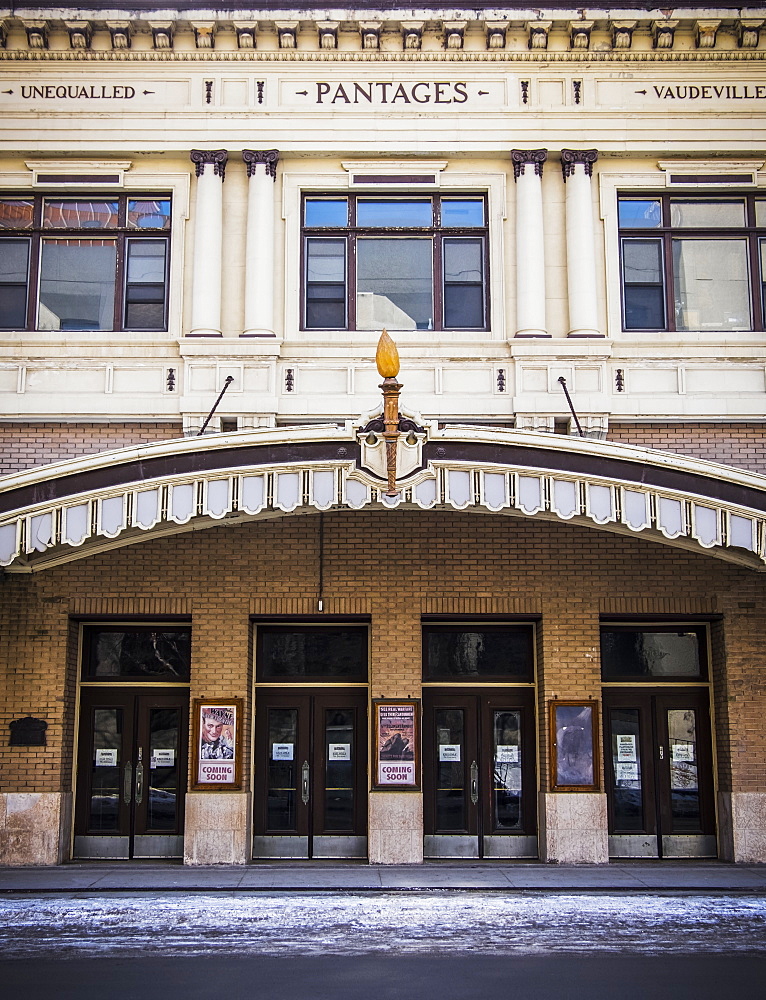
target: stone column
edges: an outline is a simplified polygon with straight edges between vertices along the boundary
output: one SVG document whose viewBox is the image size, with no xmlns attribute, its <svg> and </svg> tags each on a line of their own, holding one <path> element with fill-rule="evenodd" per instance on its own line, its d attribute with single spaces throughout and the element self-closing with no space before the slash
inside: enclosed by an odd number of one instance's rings
<svg viewBox="0 0 766 1000">
<path fill-rule="evenodd" d="M 276 167 L 279 157 L 279 150 L 246 150 L 241 151 L 249 176 L 248 193 L 247 228 L 245 270 L 245 307 L 243 336 L 275 337 L 274 322 L 274 194 L 273 185 L 276 179 Z"/>
<path fill-rule="evenodd" d="M 561 149 L 561 161 L 563 176 L 566 187 L 566 233 L 568 296 L 570 337 L 591 337 L 604 336 L 599 329 L 596 277 L 596 262 L 591 183 L 593 165 L 598 157 L 598 150 L 579 150 Z"/>
<path fill-rule="evenodd" d="M 221 336 L 222 264 L 223 236 L 223 202 L 222 189 L 228 152 L 222 150 L 191 150 L 190 157 L 196 168 L 197 184 L 195 211 L 195 241 L 193 259 L 191 336 Z"/>
<path fill-rule="evenodd" d="M 511 150 L 511 156 L 517 188 L 516 228 L 516 276 L 517 302 L 516 337 L 549 337 L 546 327 L 545 269 L 542 190 L 541 181 L 544 163 L 547 158 L 547 149 L 532 150 Z"/>
</svg>

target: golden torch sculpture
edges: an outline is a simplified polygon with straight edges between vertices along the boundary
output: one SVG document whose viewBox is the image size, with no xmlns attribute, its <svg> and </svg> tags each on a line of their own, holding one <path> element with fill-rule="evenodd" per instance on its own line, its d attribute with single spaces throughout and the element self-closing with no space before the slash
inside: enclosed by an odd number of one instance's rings
<svg viewBox="0 0 766 1000">
<path fill-rule="evenodd" d="M 400 366 L 398 351 L 395 344 L 384 328 L 376 352 L 376 363 L 379 374 L 384 380 L 380 387 L 383 393 L 383 409 L 384 431 L 383 435 L 386 446 L 386 456 L 388 487 L 385 495 L 392 497 L 398 496 L 399 492 L 396 488 L 397 444 L 399 436 L 399 415 L 398 408 L 400 391 L 402 386 L 396 379 Z"/>
</svg>

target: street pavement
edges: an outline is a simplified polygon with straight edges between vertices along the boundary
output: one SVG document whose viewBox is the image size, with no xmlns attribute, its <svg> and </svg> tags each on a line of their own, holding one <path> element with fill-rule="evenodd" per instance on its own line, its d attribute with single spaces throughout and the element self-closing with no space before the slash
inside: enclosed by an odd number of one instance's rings
<svg viewBox="0 0 766 1000">
<path fill-rule="evenodd" d="M 748 1000 L 766 995 L 766 867 L 729 865 L 716 862 L 647 862 L 574 867 L 533 864 L 440 863 L 385 868 L 356 863 L 274 863 L 239 867 L 190 868 L 169 864 L 72 864 L 55 868 L 0 869 L 0 995 L 27 1000 L 197 1000 L 512 1000 L 724 1000 L 740 994 Z"/>
</svg>

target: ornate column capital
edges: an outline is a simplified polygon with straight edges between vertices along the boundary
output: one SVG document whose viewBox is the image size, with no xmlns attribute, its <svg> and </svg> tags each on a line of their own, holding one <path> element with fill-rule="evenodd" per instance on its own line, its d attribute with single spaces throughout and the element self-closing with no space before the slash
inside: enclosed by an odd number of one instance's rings
<svg viewBox="0 0 766 1000">
<path fill-rule="evenodd" d="M 279 159 L 279 151 L 275 149 L 267 150 L 254 150 L 244 149 L 242 152 L 242 157 L 247 167 L 247 173 L 248 177 L 252 177 L 255 173 L 257 164 L 264 164 L 267 175 L 272 177 L 275 182 L 276 178 L 276 166 Z"/>
<path fill-rule="evenodd" d="M 598 149 L 582 150 L 562 149 L 560 154 L 562 171 L 564 182 L 574 173 L 576 164 L 583 164 L 585 174 L 589 177 L 592 177 L 593 165 L 598 160 Z"/>
<path fill-rule="evenodd" d="M 225 170 L 228 158 L 228 151 L 224 149 L 217 150 L 192 150 L 190 153 L 190 159 L 195 165 L 196 176 L 199 177 L 204 171 L 206 164 L 213 164 L 214 175 L 220 175 L 222 182 L 225 180 Z"/>
<path fill-rule="evenodd" d="M 517 181 L 520 175 L 524 174 L 526 165 L 530 164 L 534 165 L 535 174 L 542 177 L 544 161 L 545 163 L 548 153 L 546 149 L 528 150 L 521 150 L 515 149 L 511 151 L 511 157 L 514 173 L 514 179 Z"/>
</svg>

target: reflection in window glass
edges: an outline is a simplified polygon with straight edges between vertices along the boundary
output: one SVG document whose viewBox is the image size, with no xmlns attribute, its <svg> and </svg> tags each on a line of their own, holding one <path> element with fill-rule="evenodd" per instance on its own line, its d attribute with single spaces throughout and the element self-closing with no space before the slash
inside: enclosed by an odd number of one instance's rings
<svg viewBox="0 0 766 1000">
<path fill-rule="evenodd" d="M 0 229 L 27 229 L 32 227 L 34 215 L 34 204 L 32 200 L 0 199 Z"/>
<path fill-rule="evenodd" d="M 745 205 L 744 200 L 695 200 L 671 199 L 670 206 L 671 226 L 675 228 L 714 228 L 741 227 L 745 225 Z"/>
<path fill-rule="evenodd" d="M 345 281 L 346 263 L 346 242 L 342 240 L 326 240 L 313 238 L 307 241 L 306 280 L 306 326 L 310 329 L 343 329 L 346 324 L 346 285 Z"/>
<path fill-rule="evenodd" d="M 692 709 L 674 709 L 667 711 L 667 720 L 670 758 L 669 762 L 670 778 L 672 826 L 672 833 L 697 833 L 702 831 L 698 768 L 696 722 L 696 712 Z"/>
<path fill-rule="evenodd" d="M 152 708 L 149 713 L 150 742 L 149 785 L 147 812 L 147 829 L 158 831 L 175 831 L 177 823 L 179 760 L 178 762 L 180 716 L 179 709 L 161 708 Z M 158 750 L 165 753 L 157 754 Z"/>
<path fill-rule="evenodd" d="M 27 282 L 29 266 L 29 239 L 1 239 L 0 244 L 0 327 L 6 329 L 20 329 L 26 326 L 27 298 Z"/>
<path fill-rule="evenodd" d="M 357 330 L 377 330 L 385 327 L 390 330 L 433 330 L 433 278 L 432 241 L 428 239 L 390 239 L 362 238 L 357 241 Z"/>
<path fill-rule="evenodd" d="M 277 679 L 298 680 L 305 678 L 326 679 L 341 678 L 349 680 L 363 681 L 367 680 L 367 633 L 365 628 L 275 628 L 264 626 L 258 632 L 260 647 L 257 665 L 257 675 L 259 680 Z"/>
<path fill-rule="evenodd" d="M 443 246 L 444 258 L 444 328 L 481 328 L 484 324 L 483 308 L 484 304 L 483 286 L 484 268 L 484 247 L 482 239 L 445 239 Z"/>
<path fill-rule="evenodd" d="M 72 229 L 113 229 L 118 227 L 118 211 L 119 203 L 115 201 L 91 201 L 69 200 L 52 201 L 45 199 L 43 209 L 43 228 Z"/>
<path fill-rule="evenodd" d="M 660 226 L 662 221 L 661 203 L 659 199 L 629 199 L 621 198 L 618 203 L 618 216 L 620 228 L 656 228 Z"/>
<path fill-rule="evenodd" d="M 38 330 L 112 330 L 114 325 L 115 278 L 117 253 L 115 240 L 76 239 L 43 240 L 41 262 Z"/>
<path fill-rule="evenodd" d="M 760 199 L 755 201 L 755 223 L 759 228 L 766 227 L 766 199 Z"/>
<path fill-rule="evenodd" d="M 138 200 L 130 199 L 128 203 L 128 228 L 151 229 L 159 229 L 166 230 L 170 228 L 170 199 L 150 200 Z"/>
<path fill-rule="evenodd" d="M 442 199 L 441 206 L 441 218 L 443 227 L 475 227 L 484 225 L 484 204 L 483 199 Z"/>
<path fill-rule="evenodd" d="M 601 651 L 602 675 L 604 679 L 619 679 L 623 677 L 682 678 L 690 679 L 702 677 L 701 649 L 701 634 L 695 631 L 657 631 L 634 629 L 605 629 L 601 633 Z"/>
<path fill-rule="evenodd" d="M 522 828 L 521 802 L 522 790 L 522 762 L 521 713 L 517 711 L 494 711 L 493 730 L 493 781 L 492 806 L 493 826 L 498 831 L 518 830 Z"/>
<path fill-rule="evenodd" d="M 119 708 L 94 708 L 93 713 L 93 751 L 88 826 L 89 832 L 117 832 L 119 828 L 119 803 L 121 760 L 122 726 L 123 711 Z"/>
<path fill-rule="evenodd" d="M 353 832 L 354 826 L 354 764 L 352 751 L 354 740 L 354 711 L 349 709 L 326 709 L 325 714 L 325 727 L 324 750 L 325 754 L 324 827 L 326 831 L 338 831 Z"/>
<path fill-rule="evenodd" d="M 673 239 L 674 295 L 677 329 L 682 331 L 693 330 L 750 330 L 752 326 L 750 307 L 747 244 L 746 240 Z"/>
<path fill-rule="evenodd" d="M 656 329 L 665 326 L 662 243 L 660 239 L 625 239 L 622 246 L 623 256 L 623 272 L 624 324 L 626 329 Z"/>
<path fill-rule="evenodd" d="M 465 785 L 466 767 L 464 741 L 464 711 L 460 709 L 440 709 L 435 712 L 437 783 L 435 801 L 435 833 L 465 832 L 467 828 Z"/>
<path fill-rule="evenodd" d="M 268 708 L 267 819 L 266 824 L 268 831 L 297 832 L 298 757 L 296 751 L 298 714 L 296 709 L 284 708 Z"/>
<path fill-rule="evenodd" d="M 433 213 L 431 199 L 426 199 L 414 201 L 372 200 L 359 199 L 357 203 L 357 225 L 361 227 L 382 227 L 386 228 L 407 227 L 430 227 L 433 223 Z"/>
<path fill-rule="evenodd" d="M 324 199 L 306 198 L 304 209 L 305 225 L 313 227 L 331 226 L 338 227 L 346 227 L 348 223 L 348 206 L 347 199 Z"/>
<path fill-rule="evenodd" d="M 156 330 L 163 329 L 165 324 L 165 279 L 167 242 L 163 240 L 136 240 L 128 240 L 128 249 L 126 274 L 125 317 L 124 325 L 126 329 L 139 329 Z"/>
<path fill-rule="evenodd" d="M 533 681 L 533 634 L 531 628 L 524 626 L 500 626 L 479 628 L 433 627 L 424 630 L 424 680 L 495 679 L 513 679 L 519 681 Z"/>
<path fill-rule="evenodd" d="M 190 633 L 188 629 L 170 629 L 156 630 L 144 628 L 140 629 L 95 629 L 86 631 L 87 654 L 84 663 L 84 675 L 87 679 L 114 680 L 122 678 L 134 678 L 148 680 L 168 680 L 179 681 L 188 680 L 190 673 Z"/>
<path fill-rule="evenodd" d="M 641 774 L 640 735 L 639 709 L 615 709 L 611 713 L 612 787 L 611 791 L 614 829 L 617 833 L 644 831 L 644 816 Z"/>
</svg>

